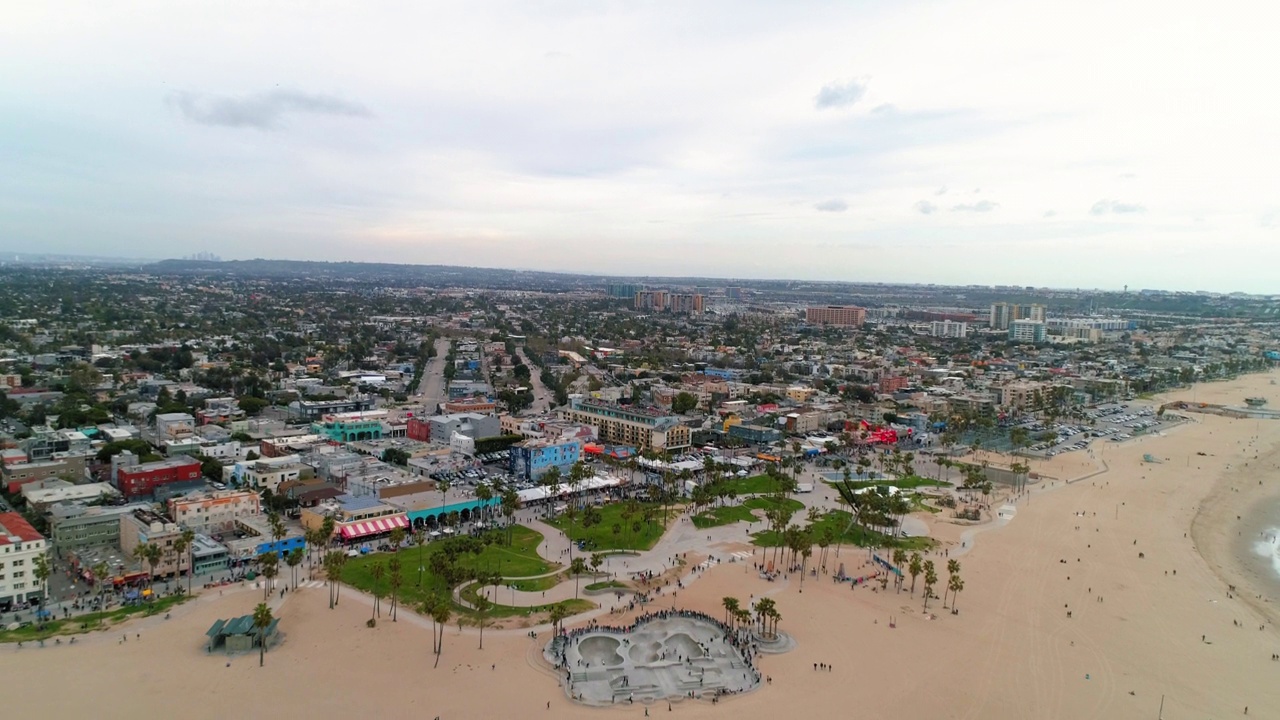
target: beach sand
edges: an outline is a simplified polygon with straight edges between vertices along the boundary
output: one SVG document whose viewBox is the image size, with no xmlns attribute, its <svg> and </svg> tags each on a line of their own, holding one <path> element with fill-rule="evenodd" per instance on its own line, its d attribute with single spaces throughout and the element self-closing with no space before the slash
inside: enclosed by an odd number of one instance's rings
<svg viewBox="0 0 1280 720">
<path fill-rule="evenodd" d="M 1250 716 L 1280 718 L 1280 642 L 1275 585 L 1248 556 L 1246 533 L 1256 533 L 1279 487 L 1280 423 L 1190 415 L 1192 421 L 1158 435 L 1121 444 L 1098 443 L 1094 459 L 1077 452 L 1033 468 L 1054 477 L 1015 502 L 1016 514 L 1006 523 L 967 529 L 930 519 L 947 541 L 933 557 L 944 589 L 946 552 L 958 552 L 961 534 L 970 539 L 961 560 L 965 587 L 955 616 L 930 600 L 931 617 L 921 613 L 921 578 L 914 594 L 835 584 L 827 577 L 766 582 L 741 563 L 722 563 L 654 606 L 694 608 L 719 617 L 721 597 L 773 596 L 782 615 L 779 627 L 799 643 L 789 654 L 762 657 L 759 668 L 774 681 L 754 692 L 720 702 L 677 701 L 671 715 L 692 718 L 850 715 L 885 718 L 1155 718 L 1163 695 L 1165 719 Z M 203 633 L 215 618 L 249 613 L 262 596 L 252 589 L 201 598 L 176 610 L 172 620 L 152 618 L 56 647 L 0 647 L 6 681 L 5 708 L 9 717 L 154 716 L 340 717 L 354 715 L 467 718 L 644 716 L 640 706 L 593 710 L 569 702 L 553 676 L 534 660 L 547 631 L 536 644 L 521 631 L 485 631 L 483 651 L 474 630 L 447 629 L 440 667 L 432 669 L 430 624 L 408 613 L 368 630 L 369 602 L 347 589 L 338 610 L 328 610 L 326 588 L 306 588 L 287 595 L 279 613 L 285 638 L 259 669 L 256 655 L 232 659 L 204 653 Z M 1196 388 L 1198 401 L 1238 403 L 1247 395 L 1269 395 L 1272 376 L 1258 375 Z M 864 571 L 868 551 L 845 547 L 827 566 L 843 562 L 852 575 Z M 1097 468 L 1107 472 L 1076 482 L 1063 482 Z M 1144 452 L 1163 460 L 1159 465 L 1142 462 Z M 813 671 L 813 663 L 829 663 L 831 672 Z M 601 622 L 625 622 L 606 613 Z"/>
</svg>

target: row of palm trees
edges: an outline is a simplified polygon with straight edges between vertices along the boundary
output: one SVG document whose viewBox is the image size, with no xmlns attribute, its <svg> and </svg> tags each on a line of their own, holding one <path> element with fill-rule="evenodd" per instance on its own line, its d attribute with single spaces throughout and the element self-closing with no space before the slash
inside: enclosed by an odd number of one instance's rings
<svg viewBox="0 0 1280 720">
<path fill-rule="evenodd" d="M 932 592 L 939 579 L 933 560 L 923 560 L 919 552 L 913 553 L 908 557 L 902 549 L 896 549 L 893 554 L 893 562 L 899 568 L 905 566 L 912 579 L 910 593 L 914 595 L 917 578 L 923 574 L 924 598 L 923 609 L 927 611 L 928 602 L 931 597 L 938 597 Z M 964 588 L 964 582 L 960 575 L 960 562 L 955 559 L 947 559 L 948 581 L 942 599 L 945 608 L 947 593 L 953 593 L 951 609 L 955 609 L 957 596 Z M 901 593 L 904 576 L 898 575 L 897 588 Z M 887 574 L 883 583 L 887 585 Z"/>
<path fill-rule="evenodd" d="M 724 622 L 735 631 L 753 627 L 757 628 L 762 636 L 768 638 L 777 638 L 777 627 L 782 617 L 777 608 L 776 603 L 772 598 L 764 597 L 759 599 L 749 608 L 742 607 L 739 598 L 727 596 L 722 599 L 722 606 L 725 611 Z"/>
</svg>

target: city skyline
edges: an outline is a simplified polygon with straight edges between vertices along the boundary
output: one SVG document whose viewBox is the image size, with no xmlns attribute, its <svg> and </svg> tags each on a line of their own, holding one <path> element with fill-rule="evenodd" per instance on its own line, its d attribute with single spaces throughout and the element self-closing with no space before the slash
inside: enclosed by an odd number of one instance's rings
<svg viewBox="0 0 1280 720">
<path fill-rule="evenodd" d="M 1152 3 L 1081 2 L 1058 15 L 1014 2 L 827 3 L 732 3 L 621 9 L 570 4 L 538 9 L 516 3 L 440 9 L 398 5 L 316 6 L 310 14 L 264 6 L 238 14 L 138 2 L 134 14 L 83 2 L 16 8 L 0 34 L 0 58 L 23 71 L 0 78 L 0 147 L 8 158 L 0 186 L 0 250 L 13 252 L 166 258 L 205 252 L 232 259 L 267 258 L 476 266 L 606 275 L 1197 290 L 1269 293 L 1277 290 L 1257 268 L 1280 259 L 1280 144 L 1267 129 L 1280 119 L 1280 103 L 1258 90 L 1279 60 L 1257 7 L 1170 8 Z"/>
</svg>

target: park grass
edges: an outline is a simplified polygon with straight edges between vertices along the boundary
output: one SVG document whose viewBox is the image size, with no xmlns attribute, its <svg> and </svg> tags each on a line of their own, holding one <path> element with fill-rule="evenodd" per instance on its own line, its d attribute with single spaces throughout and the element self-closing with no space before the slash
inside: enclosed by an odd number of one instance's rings
<svg viewBox="0 0 1280 720">
<path fill-rule="evenodd" d="M 127 620 L 135 616 L 151 616 L 165 611 L 188 600 L 190 596 L 184 594 L 163 597 L 151 602 L 117 608 L 75 616 L 69 619 L 51 619 L 40 625 L 35 624 L 14 630 L 0 630 L 0 643 L 27 642 L 62 636 L 81 634 L 107 629 L 110 625 Z"/>
<path fill-rule="evenodd" d="M 736 492 L 738 496 L 762 494 L 775 492 L 779 489 L 777 480 L 769 475 L 762 474 L 740 478 L 727 478 L 721 481 L 726 487 Z"/>
<path fill-rule="evenodd" d="M 876 547 L 901 548 L 908 551 L 927 550 L 936 545 L 936 541 L 929 538 L 917 537 L 893 537 L 855 524 L 850 527 L 851 513 L 839 510 L 833 510 L 826 513 L 808 527 L 813 530 L 815 540 L 829 526 L 835 535 L 834 542 L 863 547 Z M 762 547 L 775 547 L 784 545 L 781 533 L 769 529 L 752 535 L 752 544 Z"/>
<path fill-rule="evenodd" d="M 522 579 L 508 579 L 504 580 L 504 585 L 514 586 L 516 590 L 527 592 L 538 592 L 547 590 L 562 582 L 569 577 L 566 573 L 562 572 L 551 575 Z"/>
<path fill-rule="evenodd" d="M 494 540 L 477 555 L 463 555 L 458 562 L 460 566 L 467 569 L 499 572 L 503 577 L 524 578 L 548 573 L 560 567 L 547 562 L 537 554 L 537 548 L 542 539 L 542 534 L 529 528 L 517 525 L 511 529 L 512 545 L 506 546 L 506 530 L 493 530 L 486 536 Z M 450 596 L 450 589 L 444 579 L 431 572 L 430 556 L 440 548 L 440 543 L 429 543 L 421 548 L 411 547 L 400 550 L 402 584 L 398 594 L 400 603 L 407 607 L 416 607 L 430 595 L 435 593 Z M 371 569 L 375 563 L 381 563 L 385 569 L 391 553 L 372 553 L 364 556 L 349 559 L 342 569 L 341 578 L 343 582 L 365 592 L 372 592 L 374 584 Z M 379 585 L 382 590 L 390 592 L 389 577 L 384 577 Z M 418 584 L 420 565 L 424 568 L 421 572 L 421 585 Z"/>
<path fill-rule="evenodd" d="M 497 619 L 515 617 L 523 617 L 538 613 L 549 612 L 556 606 L 564 606 L 570 616 L 594 609 L 599 605 L 589 600 L 576 598 L 543 605 L 524 607 L 505 605 L 495 602 L 490 608 L 487 616 L 491 619 Z M 459 596 L 466 603 L 474 605 L 479 598 L 478 591 L 480 587 L 479 583 L 471 582 L 460 589 Z M 475 611 L 465 607 L 460 609 L 471 620 L 475 619 Z M 498 600 L 502 600 L 502 590 L 497 593 Z"/>
<path fill-rule="evenodd" d="M 582 589 L 592 591 L 606 590 L 611 588 L 624 589 L 628 587 L 625 583 L 615 580 L 610 580 L 608 581 L 598 582 L 587 585 Z"/>
<path fill-rule="evenodd" d="M 805 508 L 802 502 L 791 498 L 785 498 L 774 496 L 763 496 L 748 499 L 741 504 L 748 509 L 757 509 L 767 511 L 779 507 L 789 511 L 793 514 Z"/>
<path fill-rule="evenodd" d="M 749 508 L 742 505 L 729 505 L 710 509 L 693 517 L 692 522 L 696 528 L 703 529 L 732 524 L 740 521 L 747 522 L 754 522 L 756 518 Z"/>
<path fill-rule="evenodd" d="M 597 508 L 601 517 L 600 522 L 590 527 L 583 527 L 581 514 L 575 519 L 571 529 L 567 518 L 562 515 L 547 522 L 551 525 L 567 533 L 573 541 L 586 541 L 588 552 L 608 550 L 647 550 L 652 548 L 661 537 L 665 529 L 661 523 L 662 505 L 654 503 L 650 504 L 642 503 L 640 515 L 627 518 L 622 516 L 626 508 L 625 503 L 617 502 Z M 653 509 L 655 517 L 652 522 L 644 523 L 643 514 L 645 507 Z M 638 520 L 642 523 L 639 532 L 632 530 L 632 523 Z M 613 528 L 616 523 L 622 530 L 615 535 Z M 669 508 L 669 512 L 676 513 L 675 508 Z"/>
<path fill-rule="evenodd" d="M 861 481 L 851 480 L 850 485 L 856 490 L 879 485 L 884 486 L 893 486 L 902 489 L 912 489 L 922 487 L 951 487 L 952 483 L 916 475 L 903 478 L 885 478 Z M 843 480 L 827 480 L 826 483 L 833 486 L 843 482 Z"/>
</svg>

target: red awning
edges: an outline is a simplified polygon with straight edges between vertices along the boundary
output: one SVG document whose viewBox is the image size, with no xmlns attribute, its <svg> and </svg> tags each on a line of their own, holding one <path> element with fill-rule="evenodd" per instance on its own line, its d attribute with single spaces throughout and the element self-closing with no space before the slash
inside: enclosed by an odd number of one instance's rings
<svg viewBox="0 0 1280 720">
<path fill-rule="evenodd" d="M 405 515 L 393 515 L 365 521 L 350 523 L 341 527 L 340 532 L 343 539 L 350 539 L 385 533 L 397 528 L 409 528 L 409 521 Z"/>
</svg>

